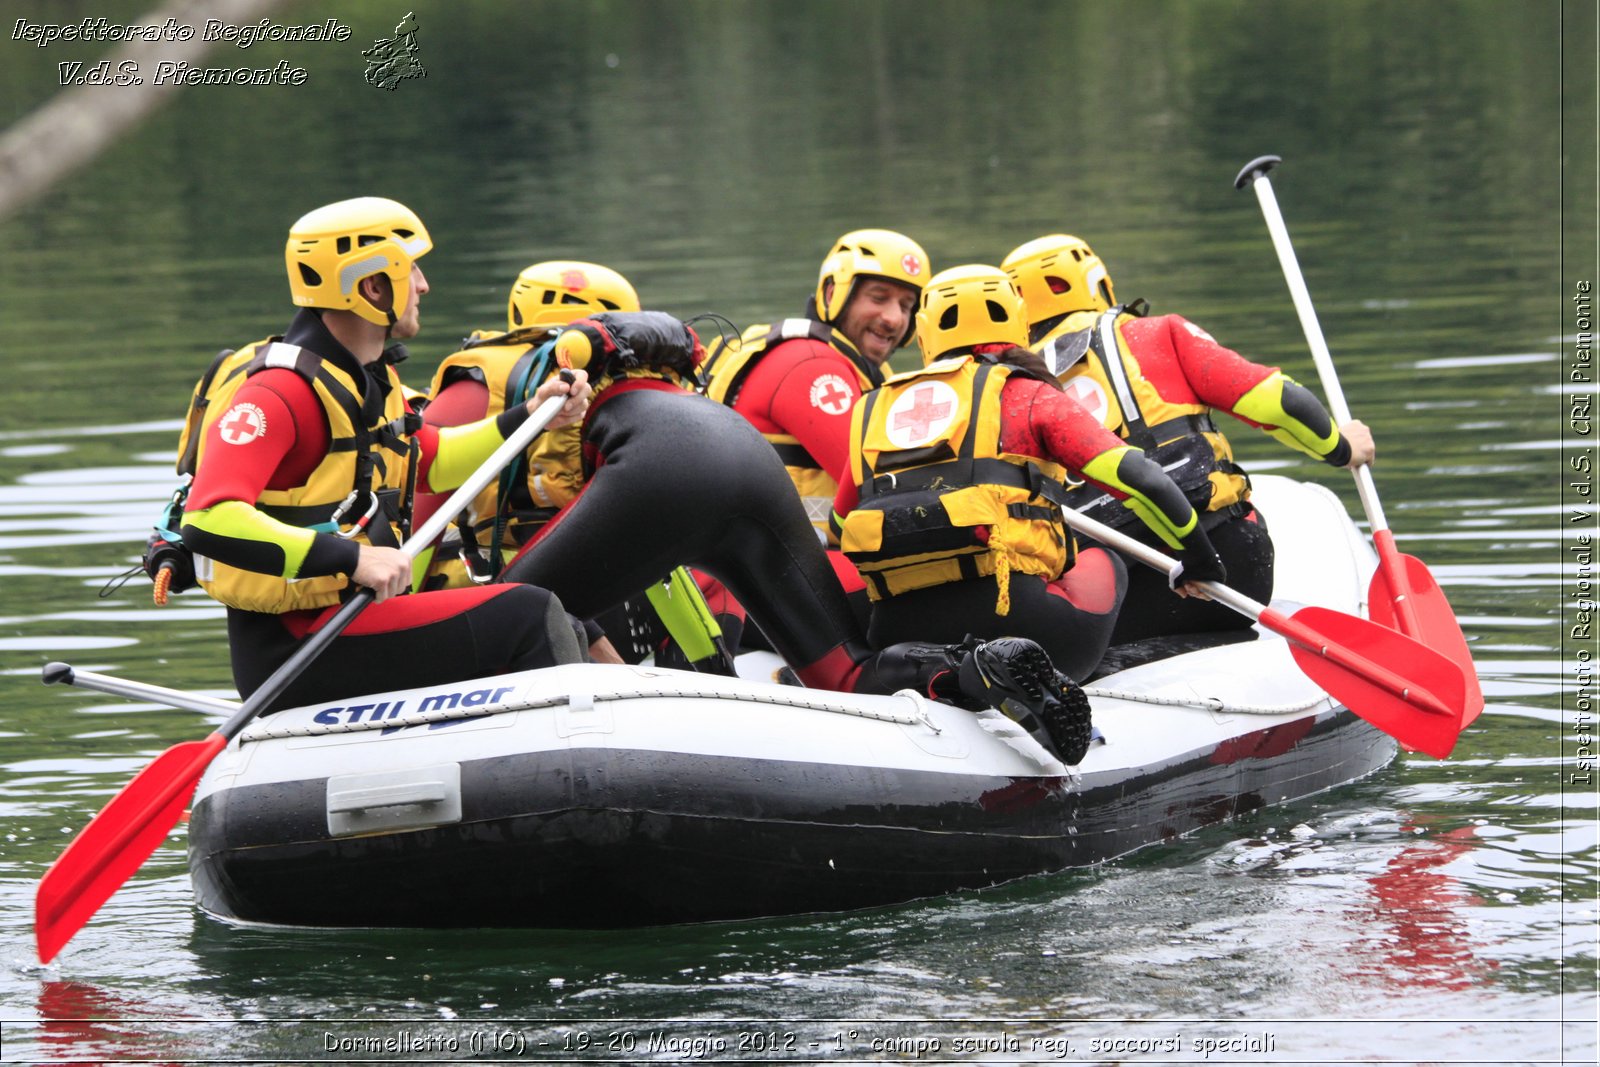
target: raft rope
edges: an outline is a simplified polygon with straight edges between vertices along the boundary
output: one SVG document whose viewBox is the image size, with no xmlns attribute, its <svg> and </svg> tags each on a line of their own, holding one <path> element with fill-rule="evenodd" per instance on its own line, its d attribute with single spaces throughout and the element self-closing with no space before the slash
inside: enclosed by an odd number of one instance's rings
<svg viewBox="0 0 1600 1067">
<path fill-rule="evenodd" d="M 933 722 L 926 699 L 907 689 L 894 695 L 910 700 L 916 711 L 903 713 L 871 710 L 826 700 L 779 692 L 773 694 L 708 690 L 640 689 L 590 694 L 560 695 L 503 702 L 468 708 L 460 707 L 430 711 L 413 711 L 387 718 L 336 723 L 278 724 L 270 718 L 259 720 L 240 734 L 240 744 L 262 740 L 331 735 L 480 718 L 511 712 L 566 706 L 583 707 L 585 703 L 645 699 L 729 700 L 814 710 L 906 725 L 926 725 L 937 734 L 943 731 Z"/>
<path fill-rule="evenodd" d="M 1258 715 L 1281 715 L 1307 711 L 1332 699 L 1323 694 L 1318 694 L 1295 703 L 1279 705 L 1232 704 L 1217 697 L 1165 697 L 1099 687 L 1087 686 L 1082 689 L 1089 696 L 1162 706 L 1176 706 L 1191 707 L 1219 713 L 1232 713 Z"/>
<path fill-rule="evenodd" d="M 263 740 L 319 736 L 379 730 L 481 718 L 513 712 L 567 706 L 582 707 L 584 703 L 652 699 L 731 700 L 827 712 L 904 725 L 925 725 L 936 733 L 942 732 L 932 719 L 927 699 L 908 689 L 894 694 L 911 702 L 917 710 L 904 713 L 872 710 L 797 694 L 639 688 L 592 694 L 577 694 L 577 701 L 566 695 L 517 700 L 467 708 L 460 707 L 427 711 L 413 711 L 387 718 L 334 723 L 280 724 L 270 718 L 259 720 L 240 735 L 240 744 Z M 1099 687 L 1083 687 L 1088 696 L 1160 706 L 1190 707 L 1213 712 L 1259 715 L 1282 715 L 1307 711 L 1330 699 L 1322 694 L 1296 703 L 1279 705 L 1232 704 L 1215 697 L 1165 697 Z"/>
</svg>

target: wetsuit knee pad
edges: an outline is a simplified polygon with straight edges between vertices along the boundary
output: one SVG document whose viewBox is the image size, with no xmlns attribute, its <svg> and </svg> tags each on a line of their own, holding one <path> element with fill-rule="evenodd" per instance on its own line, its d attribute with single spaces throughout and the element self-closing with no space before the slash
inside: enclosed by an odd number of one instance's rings
<svg viewBox="0 0 1600 1067">
<path fill-rule="evenodd" d="M 1127 588 L 1127 568 L 1120 558 L 1106 548 L 1090 547 L 1081 551 L 1074 566 L 1060 577 L 1049 583 L 1047 588 L 1050 595 L 1063 597 L 1079 610 L 1094 615 L 1109 615 L 1115 613 L 1121 604 Z"/>
<path fill-rule="evenodd" d="M 506 588 L 502 602 L 525 627 L 510 670 L 534 669 L 555 664 L 586 662 L 588 658 L 586 651 L 587 633 L 582 621 L 569 616 L 555 593 L 533 586 L 519 585 Z"/>
</svg>

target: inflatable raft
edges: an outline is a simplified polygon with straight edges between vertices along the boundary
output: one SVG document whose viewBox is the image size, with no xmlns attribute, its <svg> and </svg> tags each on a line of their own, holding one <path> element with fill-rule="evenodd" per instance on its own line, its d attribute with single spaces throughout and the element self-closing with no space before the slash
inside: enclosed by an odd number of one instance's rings
<svg viewBox="0 0 1600 1067">
<path fill-rule="evenodd" d="M 1294 801 L 1368 775 L 1393 759 L 1396 743 L 1336 703 L 1300 672 L 1281 638 L 1253 629 L 1226 640 L 1164 642 L 1115 651 L 1089 688 L 1099 737 L 1078 767 L 1063 766 L 999 713 L 964 711 L 911 694 L 855 696 L 774 684 L 771 657 L 742 656 L 740 679 L 639 666 L 573 665 L 279 712 L 253 724 L 212 763 L 194 798 L 189 833 L 189 864 L 201 908 L 228 920 L 319 926 L 621 927 L 851 909 L 883 905 L 1101 862 L 1264 806 Z M 1277 603 L 1314 604 L 1360 615 L 1373 559 L 1336 497 L 1319 486 L 1261 475 L 1254 497 L 1270 524 L 1278 556 Z"/>
</svg>

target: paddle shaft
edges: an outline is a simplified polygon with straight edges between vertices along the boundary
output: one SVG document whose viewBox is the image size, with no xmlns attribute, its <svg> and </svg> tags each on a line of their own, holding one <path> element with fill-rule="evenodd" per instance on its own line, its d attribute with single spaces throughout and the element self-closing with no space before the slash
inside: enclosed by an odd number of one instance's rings
<svg viewBox="0 0 1600 1067">
<path fill-rule="evenodd" d="M 1350 422 L 1351 416 L 1336 370 L 1267 172 L 1281 160 L 1267 155 L 1247 165 L 1236 181 L 1236 185 L 1247 182 L 1253 186 L 1322 385 L 1336 426 Z M 1375 532 L 1388 527 L 1370 470 L 1367 465 L 1362 464 L 1353 469 L 1359 495 L 1370 527 Z"/>
<path fill-rule="evenodd" d="M 1225 585 L 1198 580 L 1192 584 L 1212 599 L 1282 635 L 1289 640 L 1341 667 L 1365 678 L 1388 692 L 1428 711 L 1449 715 L 1448 706 L 1432 693 L 1299 621 L 1266 606 Z M 1109 526 L 1072 509 L 1063 507 L 1061 513 L 1067 525 L 1148 566 L 1172 576 L 1177 560 Z M 1397 633 L 1395 640 L 1410 641 Z M 1366 622 L 1351 616 L 1353 622 Z"/>
<path fill-rule="evenodd" d="M 1347 424 L 1351 416 L 1333 360 L 1315 310 L 1267 172 L 1280 160 L 1268 155 L 1248 164 L 1237 181 L 1249 181 L 1254 189 L 1336 425 Z M 1403 580 L 1404 564 L 1394 544 L 1369 466 L 1361 463 L 1351 470 L 1384 571 L 1397 586 L 1392 600 L 1401 632 L 1421 637 L 1423 630 L 1409 587 Z"/>
<path fill-rule="evenodd" d="M 234 714 L 242 707 L 239 702 L 193 694 L 170 688 L 77 669 L 65 663 L 51 662 L 44 667 L 42 678 L 45 684 L 65 684 L 138 700 L 145 700 L 204 714 Z"/>
<path fill-rule="evenodd" d="M 224 725 L 203 739 L 181 743 L 166 750 L 117 793 L 79 833 L 41 879 L 35 898 L 35 938 L 41 962 L 48 962 L 161 843 L 216 755 L 255 717 L 374 599 L 373 590 L 363 588 L 315 633 L 242 705 L 196 700 L 206 711 L 233 710 Z M 412 561 L 439 536 L 454 515 L 468 506 L 512 458 L 524 451 L 566 403 L 566 396 L 549 397 L 447 500 L 399 549 Z M 125 694 L 166 699 L 166 693 L 157 687 L 87 674 L 81 680 L 70 666 L 53 662 L 44 669 L 44 682 L 103 682 Z"/>
</svg>

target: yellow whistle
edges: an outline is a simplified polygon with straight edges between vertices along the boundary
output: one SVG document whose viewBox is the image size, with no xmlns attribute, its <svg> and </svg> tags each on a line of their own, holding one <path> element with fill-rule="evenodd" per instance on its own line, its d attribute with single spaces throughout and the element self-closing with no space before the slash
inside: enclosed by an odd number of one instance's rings
<svg viewBox="0 0 1600 1067">
<path fill-rule="evenodd" d="M 587 367 L 593 355 L 593 348 L 589 338 L 581 330 L 569 330 L 562 333 L 555 343 L 554 353 L 558 364 L 564 368 L 575 369 L 582 369 Z"/>
</svg>

